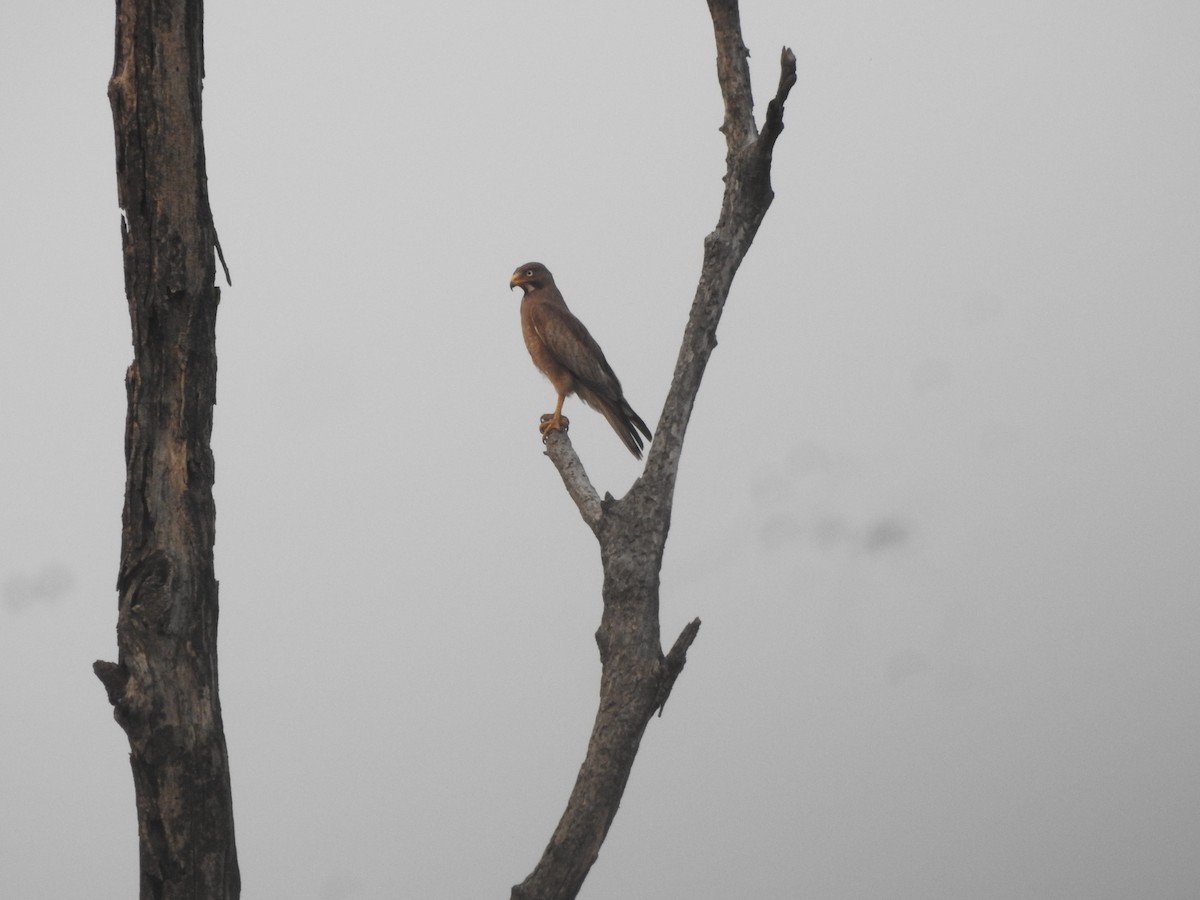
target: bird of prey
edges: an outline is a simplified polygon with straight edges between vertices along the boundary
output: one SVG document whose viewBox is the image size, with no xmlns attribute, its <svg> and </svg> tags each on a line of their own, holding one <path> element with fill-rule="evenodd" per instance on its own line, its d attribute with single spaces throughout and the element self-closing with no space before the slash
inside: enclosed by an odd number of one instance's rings
<svg viewBox="0 0 1200 900">
<path fill-rule="evenodd" d="M 564 398 L 573 393 L 604 416 L 633 455 L 640 460 L 643 446 L 642 434 L 649 440 L 652 436 L 650 430 L 625 399 L 621 385 L 599 346 L 584 326 L 569 310 L 549 271 L 541 263 L 531 262 L 518 267 L 510 281 L 510 288 L 522 288 L 521 319 L 524 340 L 535 365 L 550 381 L 558 394 L 554 413 L 543 415 L 540 428 L 544 436 L 554 430 L 565 430 L 570 421 L 561 414 Z"/>
</svg>

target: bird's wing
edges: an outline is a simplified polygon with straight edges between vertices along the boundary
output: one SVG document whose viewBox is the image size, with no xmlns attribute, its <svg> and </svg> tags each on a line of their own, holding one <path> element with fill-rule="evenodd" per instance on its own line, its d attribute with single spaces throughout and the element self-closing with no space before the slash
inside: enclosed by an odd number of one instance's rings
<svg viewBox="0 0 1200 900">
<path fill-rule="evenodd" d="M 565 307 L 547 303 L 537 303 L 530 311 L 531 322 L 538 337 L 556 362 L 571 373 L 577 381 L 591 389 L 594 393 L 616 401 L 623 396 L 620 383 L 599 346 L 583 324 Z"/>
</svg>

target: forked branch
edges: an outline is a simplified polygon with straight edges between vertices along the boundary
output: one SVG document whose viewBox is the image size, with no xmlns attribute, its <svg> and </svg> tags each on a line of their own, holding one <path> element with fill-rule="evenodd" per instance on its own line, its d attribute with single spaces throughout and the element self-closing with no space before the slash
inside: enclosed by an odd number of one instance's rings
<svg viewBox="0 0 1200 900">
<path fill-rule="evenodd" d="M 728 148 L 724 194 L 717 226 L 705 241 L 703 268 L 685 330 L 669 393 L 650 448 L 645 471 L 624 498 L 599 500 L 564 432 L 550 435 L 547 451 L 584 518 L 599 540 L 604 573 L 602 622 L 596 636 L 602 664 L 600 702 L 588 749 L 564 814 L 534 871 L 511 891 L 513 900 L 568 900 L 575 897 L 598 854 L 619 805 L 646 725 L 665 705 L 701 624 L 697 618 L 686 626 L 668 654 L 662 653 L 659 619 L 659 576 L 670 521 L 674 487 L 685 433 L 707 361 L 716 345 L 716 329 L 734 277 L 772 200 L 770 169 L 773 146 L 783 127 L 784 103 L 796 79 L 796 57 L 784 47 L 778 91 L 769 104 L 762 133 L 755 128 L 747 55 L 735 0 L 709 0 L 717 48 L 717 70 L 726 112 L 722 126 Z"/>
</svg>

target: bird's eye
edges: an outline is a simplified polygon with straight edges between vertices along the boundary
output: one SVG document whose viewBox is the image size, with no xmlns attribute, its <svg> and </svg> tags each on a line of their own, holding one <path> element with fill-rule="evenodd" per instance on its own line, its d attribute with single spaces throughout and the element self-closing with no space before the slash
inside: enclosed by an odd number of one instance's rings
<svg viewBox="0 0 1200 900">
<path fill-rule="evenodd" d="M 527 277 L 533 277 L 534 273 L 535 272 L 531 269 L 527 269 L 524 274 Z"/>
</svg>

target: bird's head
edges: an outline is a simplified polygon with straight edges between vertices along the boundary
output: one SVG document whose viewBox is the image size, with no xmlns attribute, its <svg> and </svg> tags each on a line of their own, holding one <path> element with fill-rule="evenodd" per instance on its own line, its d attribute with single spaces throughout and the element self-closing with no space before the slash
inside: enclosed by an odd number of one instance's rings
<svg viewBox="0 0 1200 900">
<path fill-rule="evenodd" d="M 510 281 L 510 290 L 519 286 L 525 294 L 553 283 L 553 277 L 542 263 L 530 262 L 521 266 L 514 272 Z"/>
</svg>

